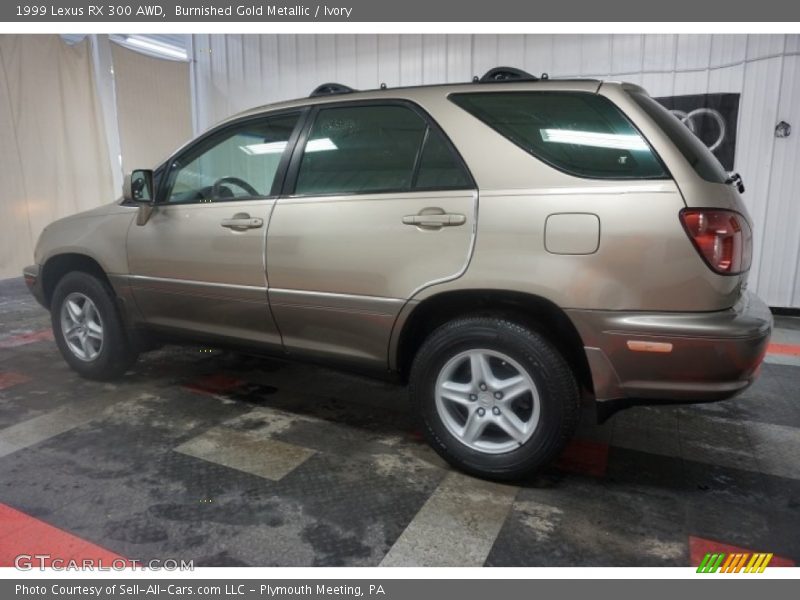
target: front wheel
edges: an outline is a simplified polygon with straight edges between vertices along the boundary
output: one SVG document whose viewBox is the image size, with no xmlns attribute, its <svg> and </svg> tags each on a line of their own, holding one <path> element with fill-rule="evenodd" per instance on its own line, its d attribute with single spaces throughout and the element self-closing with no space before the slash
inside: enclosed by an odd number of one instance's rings
<svg viewBox="0 0 800 600">
<path fill-rule="evenodd" d="M 518 324 L 499 318 L 474 317 L 454 321 L 439 328 L 426 340 L 413 362 L 410 379 L 411 398 L 421 416 L 426 437 L 435 450 L 453 465 L 472 474 L 495 479 L 512 479 L 521 477 L 543 466 L 558 455 L 573 434 L 580 414 L 580 398 L 577 384 L 571 369 L 559 352 L 541 335 Z"/>
<path fill-rule="evenodd" d="M 65 275 L 56 285 L 51 302 L 51 318 L 55 341 L 62 355 L 71 368 L 86 378 L 100 380 L 110 380 L 121 376 L 136 361 L 137 353 L 129 342 L 113 298 L 113 294 L 106 284 L 86 272 L 72 272 Z"/>
</svg>

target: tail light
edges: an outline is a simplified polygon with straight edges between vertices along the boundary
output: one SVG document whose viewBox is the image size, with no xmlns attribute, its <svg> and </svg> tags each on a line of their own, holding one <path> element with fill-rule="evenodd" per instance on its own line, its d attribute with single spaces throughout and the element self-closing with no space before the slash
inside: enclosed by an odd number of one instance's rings
<svg viewBox="0 0 800 600">
<path fill-rule="evenodd" d="M 727 275 L 735 275 L 746 271 L 750 268 L 752 256 L 752 235 L 750 227 L 744 216 L 734 211 L 715 209 L 683 209 L 680 214 L 681 221 L 688 235 L 698 252 L 710 268 L 718 274 Z"/>
</svg>

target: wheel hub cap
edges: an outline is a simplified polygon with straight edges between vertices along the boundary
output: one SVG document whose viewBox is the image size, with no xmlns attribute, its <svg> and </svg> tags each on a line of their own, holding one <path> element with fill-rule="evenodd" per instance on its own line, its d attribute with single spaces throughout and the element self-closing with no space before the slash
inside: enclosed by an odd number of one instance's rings
<svg viewBox="0 0 800 600">
<path fill-rule="evenodd" d="M 478 396 L 478 401 L 479 405 L 485 408 L 489 408 L 493 406 L 495 401 L 493 396 L 487 392 L 481 392 Z"/>
</svg>

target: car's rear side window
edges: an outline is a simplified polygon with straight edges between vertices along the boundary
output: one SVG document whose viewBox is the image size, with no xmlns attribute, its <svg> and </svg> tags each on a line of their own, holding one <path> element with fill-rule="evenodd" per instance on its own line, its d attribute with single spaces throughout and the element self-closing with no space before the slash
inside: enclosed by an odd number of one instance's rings
<svg viewBox="0 0 800 600">
<path fill-rule="evenodd" d="M 295 190 L 298 195 L 364 193 L 410 189 L 414 166 L 418 150 L 424 138 L 426 123 L 412 111 L 400 106 L 356 106 L 321 109 L 311 129 L 304 151 Z"/>
<path fill-rule="evenodd" d="M 610 179 L 644 179 L 665 178 L 669 176 L 664 166 L 643 136 L 620 110 L 608 98 L 585 92 L 543 92 L 489 92 L 454 94 L 450 96 L 451 100 L 496 131 L 534 156 L 560 170 L 579 177 Z"/>
<path fill-rule="evenodd" d="M 380 105 L 356 105 L 320 109 L 310 129 L 297 176 L 295 191 L 297 195 L 353 194 L 366 193 L 392 193 L 415 190 L 463 189 L 471 187 L 471 179 L 437 130 L 429 125 L 423 117 L 409 107 L 397 104 Z"/>
<path fill-rule="evenodd" d="M 629 96 L 648 114 L 664 132 L 701 178 L 714 183 L 726 183 L 729 176 L 719 161 L 700 139 L 693 133 L 674 115 L 658 102 L 645 93 L 641 92 L 629 92 Z"/>
</svg>

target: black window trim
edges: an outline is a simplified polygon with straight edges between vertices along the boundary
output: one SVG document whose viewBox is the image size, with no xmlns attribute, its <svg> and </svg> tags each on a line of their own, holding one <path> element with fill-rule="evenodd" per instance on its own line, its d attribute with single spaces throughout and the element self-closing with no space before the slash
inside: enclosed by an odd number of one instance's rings
<svg viewBox="0 0 800 600">
<path fill-rule="evenodd" d="M 304 122 L 298 139 L 294 145 L 280 198 L 302 198 L 402 194 L 410 194 L 445 191 L 477 191 L 478 187 L 472 174 L 463 158 L 449 137 L 430 114 L 412 100 L 400 98 L 357 100 L 346 100 L 309 105 L 309 112 Z M 415 158 L 414 170 L 408 187 L 389 190 L 301 194 L 295 194 L 297 181 L 306 143 L 318 114 L 322 110 L 332 108 L 362 107 L 363 106 L 400 106 L 410 109 L 425 122 L 427 126 Z M 441 136 L 456 162 L 461 168 L 468 179 L 468 186 L 435 186 L 423 188 L 414 188 L 412 184 L 416 183 L 422 152 L 430 130 L 435 131 Z"/>
<path fill-rule="evenodd" d="M 279 197 L 285 180 L 290 160 L 301 131 L 304 127 L 311 107 L 305 106 L 296 107 L 267 111 L 226 122 L 205 132 L 181 148 L 166 161 L 157 167 L 156 171 L 162 171 L 157 189 L 155 205 L 166 207 L 171 206 L 214 205 L 275 199 Z M 240 197 L 214 202 L 195 201 L 191 202 L 173 203 L 167 201 L 174 185 L 177 173 L 182 166 L 181 161 L 184 157 L 194 152 L 198 147 L 223 137 L 227 133 L 248 124 L 292 114 L 298 115 L 298 119 L 292 132 L 279 162 L 271 188 L 268 195 Z"/>
<path fill-rule="evenodd" d="M 510 90 L 467 92 L 457 92 L 448 94 L 447 99 L 460 109 L 508 141 L 521 149 L 535 159 L 565 174 L 582 179 L 598 181 L 661 181 L 674 179 L 668 167 L 657 151 L 637 125 L 632 121 L 625 111 L 609 98 L 595 92 L 571 90 Z M 537 94 L 541 95 L 552 94 L 566 94 L 596 96 L 602 98 L 616 108 L 622 116 L 641 137 L 647 145 L 654 157 L 664 170 L 664 176 L 601 177 L 578 173 L 556 164 L 544 157 L 537 154 L 510 138 L 457 103 L 454 98 L 461 96 L 485 96 L 491 94 Z"/>
<path fill-rule="evenodd" d="M 431 127 L 426 124 L 425 130 L 423 134 L 422 140 L 417 150 L 412 171 L 412 175 L 410 183 L 410 189 L 415 190 L 419 175 L 423 155 L 430 136 Z"/>
</svg>

